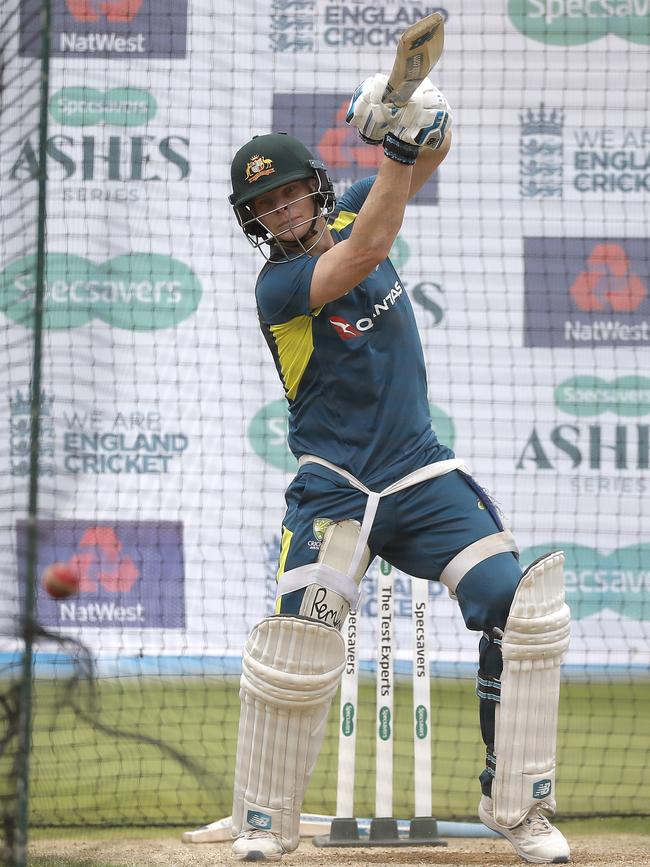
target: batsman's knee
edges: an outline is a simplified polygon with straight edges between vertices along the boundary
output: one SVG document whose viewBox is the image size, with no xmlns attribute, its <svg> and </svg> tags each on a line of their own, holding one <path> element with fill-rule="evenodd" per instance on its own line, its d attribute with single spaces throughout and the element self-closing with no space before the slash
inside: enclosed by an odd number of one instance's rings
<svg viewBox="0 0 650 867">
<path fill-rule="evenodd" d="M 469 629 L 490 632 L 495 627 L 502 629 L 505 625 L 514 595 L 522 575 L 518 560 L 518 549 L 512 533 L 506 529 L 479 539 L 462 550 L 446 565 L 440 577 L 452 596 L 457 599 L 466 624 Z"/>
</svg>

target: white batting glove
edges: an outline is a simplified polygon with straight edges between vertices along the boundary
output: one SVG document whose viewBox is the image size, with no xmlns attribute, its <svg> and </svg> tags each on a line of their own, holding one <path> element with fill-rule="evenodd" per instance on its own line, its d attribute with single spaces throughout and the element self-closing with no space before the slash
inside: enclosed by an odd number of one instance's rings
<svg viewBox="0 0 650 867">
<path fill-rule="evenodd" d="M 396 119 L 396 123 L 390 130 L 394 136 L 406 143 L 437 150 L 443 143 L 446 134 L 452 127 L 452 114 L 448 101 L 436 86 L 427 78 L 419 86 L 407 104 Z"/>
<path fill-rule="evenodd" d="M 399 108 L 393 105 L 381 103 L 381 99 L 385 90 L 388 76 L 378 73 L 366 79 L 357 87 L 351 99 L 346 116 L 346 123 L 357 128 L 361 137 L 368 143 L 377 145 L 381 144 L 386 133 L 392 130 L 407 107 Z"/>
</svg>

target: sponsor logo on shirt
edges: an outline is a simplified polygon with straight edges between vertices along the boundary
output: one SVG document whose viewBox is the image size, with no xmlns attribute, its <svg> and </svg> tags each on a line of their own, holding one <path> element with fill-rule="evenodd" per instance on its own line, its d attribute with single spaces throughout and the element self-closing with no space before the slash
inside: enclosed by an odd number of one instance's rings
<svg viewBox="0 0 650 867">
<path fill-rule="evenodd" d="M 362 317 L 353 324 L 339 316 L 333 316 L 329 318 L 329 322 L 337 332 L 340 338 L 345 341 L 355 338 L 374 327 L 374 320 L 380 317 L 382 313 L 391 309 L 402 294 L 404 290 L 399 280 L 396 280 L 393 286 L 387 294 L 381 301 L 374 304 L 372 310 L 372 315 L 369 317 Z"/>
<path fill-rule="evenodd" d="M 332 316 L 328 320 L 342 340 L 346 341 L 354 338 L 360 336 L 362 332 L 358 330 L 346 320 L 338 316 Z"/>
</svg>

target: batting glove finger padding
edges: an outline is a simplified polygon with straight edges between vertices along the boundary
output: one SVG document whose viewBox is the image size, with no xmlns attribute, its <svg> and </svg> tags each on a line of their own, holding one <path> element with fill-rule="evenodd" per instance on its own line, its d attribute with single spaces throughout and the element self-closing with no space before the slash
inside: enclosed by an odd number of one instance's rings
<svg viewBox="0 0 650 867">
<path fill-rule="evenodd" d="M 346 116 L 346 123 L 358 129 L 360 136 L 368 143 L 376 145 L 381 144 L 387 132 L 391 131 L 406 108 L 399 108 L 391 104 L 385 104 L 381 102 L 389 76 L 379 73 L 364 80 L 356 89 L 351 99 Z"/>
<path fill-rule="evenodd" d="M 404 142 L 423 147 L 437 149 L 442 145 L 446 134 L 452 124 L 452 115 L 448 101 L 440 91 L 429 79 L 425 79 L 414 93 L 411 99 L 398 116 L 396 124 L 391 129 L 394 135 Z"/>
</svg>

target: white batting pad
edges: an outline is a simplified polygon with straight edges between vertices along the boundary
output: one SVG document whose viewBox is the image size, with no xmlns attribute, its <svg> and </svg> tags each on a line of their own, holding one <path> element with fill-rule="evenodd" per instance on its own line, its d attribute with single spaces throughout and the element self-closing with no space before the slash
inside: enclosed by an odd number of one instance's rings
<svg viewBox="0 0 650 867">
<path fill-rule="evenodd" d="M 305 790 L 320 750 L 331 700 L 336 691 L 344 665 L 344 640 L 336 629 L 302 618 L 275 615 L 262 621 L 252 631 L 244 649 L 240 694 L 241 708 L 236 765 L 233 810 L 233 836 L 250 829 L 268 830 L 280 836 L 285 851 L 293 851 L 299 844 L 300 812 Z"/>
<path fill-rule="evenodd" d="M 563 552 L 554 552 L 539 559 L 527 569 L 516 591 L 502 639 L 503 665 L 500 702 L 496 708 L 495 754 L 496 758 L 496 774 L 492 789 L 496 822 L 510 829 L 520 823 L 532 806 L 543 801 L 552 813 L 555 809 L 555 767 L 560 678 L 560 664 L 569 644 L 570 612 L 565 602 L 563 565 Z"/>
</svg>

